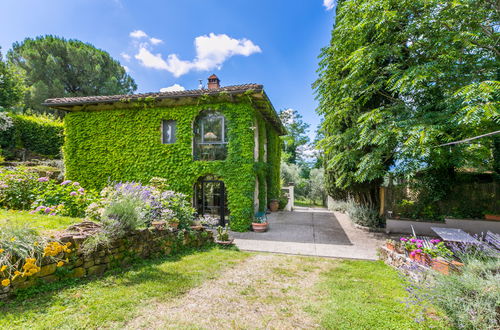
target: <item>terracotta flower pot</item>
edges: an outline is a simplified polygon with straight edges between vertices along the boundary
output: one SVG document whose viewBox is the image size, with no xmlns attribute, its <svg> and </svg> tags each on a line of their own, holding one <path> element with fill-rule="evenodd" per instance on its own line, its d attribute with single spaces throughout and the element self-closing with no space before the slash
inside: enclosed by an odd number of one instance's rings
<svg viewBox="0 0 500 330">
<path fill-rule="evenodd" d="M 151 224 L 153 225 L 155 229 L 160 230 L 164 230 L 166 227 L 166 223 L 167 225 L 166 221 L 153 221 Z"/>
<path fill-rule="evenodd" d="M 277 200 L 271 200 L 269 206 L 269 207 L 271 211 L 271 212 L 275 212 L 278 211 L 279 207 L 279 201 Z"/>
<path fill-rule="evenodd" d="M 424 253 L 419 252 L 413 253 L 415 254 L 410 253 L 410 259 L 423 265 L 430 265 L 431 261 L 431 260 L 430 256 Z"/>
<path fill-rule="evenodd" d="M 432 269 L 437 271 L 443 274 L 448 275 L 450 271 L 450 262 L 446 261 L 448 260 L 440 259 L 432 259 L 431 264 Z"/>
<path fill-rule="evenodd" d="M 266 223 L 252 223 L 252 228 L 254 232 L 263 232 L 267 231 L 268 224 Z"/>
<path fill-rule="evenodd" d="M 488 214 L 487 214 L 484 216 L 486 220 L 489 220 L 500 221 L 500 215 Z"/>
<path fill-rule="evenodd" d="M 233 244 L 234 240 L 235 239 L 231 239 L 228 241 L 222 241 L 216 240 L 216 243 L 223 246 L 228 246 Z"/>
</svg>

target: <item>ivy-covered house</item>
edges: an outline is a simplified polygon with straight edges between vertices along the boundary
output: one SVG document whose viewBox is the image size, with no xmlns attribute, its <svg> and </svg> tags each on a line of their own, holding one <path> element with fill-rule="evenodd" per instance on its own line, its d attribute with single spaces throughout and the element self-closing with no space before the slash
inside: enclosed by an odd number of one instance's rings
<svg viewBox="0 0 500 330">
<path fill-rule="evenodd" d="M 125 95 L 58 98 L 46 100 L 43 105 L 68 112 L 64 119 L 65 141 L 63 149 L 67 179 L 77 180 L 88 187 L 101 188 L 110 182 L 127 181 L 147 182 L 153 177 L 167 178 L 171 189 L 182 192 L 192 197 L 193 203 L 199 214 L 217 216 L 222 224 L 229 223 L 232 229 L 242 231 L 248 230 L 255 212 L 266 210 L 269 200 L 278 198 L 280 191 L 280 162 L 281 152 L 279 136 L 285 134 L 285 130 L 261 84 L 250 84 L 220 87 L 220 80 L 213 74 L 209 79 L 207 89 Z"/>
</svg>

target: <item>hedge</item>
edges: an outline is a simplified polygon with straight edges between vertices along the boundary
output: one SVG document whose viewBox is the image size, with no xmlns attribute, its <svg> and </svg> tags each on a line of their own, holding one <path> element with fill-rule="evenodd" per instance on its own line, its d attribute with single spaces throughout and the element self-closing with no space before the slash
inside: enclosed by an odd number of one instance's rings
<svg viewBox="0 0 500 330">
<path fill-rule="evenodd" d="M 202 176 L 209 174 L 216 175 L 224 181 L 228 194 L 228 207 L 230 211 L 230 225 L 232 230 L 243 231 L 248 230 L 254 215 L 253 204 L 256 176 L 262 180 L 261 185 L 265 189 L 265 175 L 272 177 L 267 179 L 268 185 L 274 196 L 279 187 L 272 187 L 268 184 L 279 184 L 279 153 L 269 158 L 276 163 L 269 165 L 261 158 L 261 162 L 254 162 L 254 119 L 257 113 L 250 102 L 226 103 L 164 107 L 147 106 L 128 109 L 114 109 L 91 111 L 80 111 L 68 113 L 65 117 L 66 141 L 64 147 L 64 155 L 67 179 L 80 181 L 85 187 L 100 189 L 111 181 L 132 181 L 147 182 L 153 177 L 164 177 L 170 182 L 170 189 L 192 196 L 194 183 Z M 221 112 L 228 120 L 228 155 L 225 161 L 193 161 L 192 146 L 192 124 L 201 110 L 213 110 Z M 176 144 L 161 144 L 161 120 L 177 120 Z M 268 129 L 268 136 L 278 136 L 271 125 L 262 125 Z M 274 145 L 270 151 L 279 152 Z M 277 174 L 270 170 L 278 168 Z M 263 194 L 264 202 L 266 197 L 264 189 Z"/>
<path fill-rule="evenodd" d="M 30 152 L 36 154 L 50 158 L 56 158 L 61 156 L 61 150 L 64 139 L 64 131 L 63 122 L 52 120 L 46 117 L 23 115 L 9 114 L 13 121 L 13 126 L 5 131 L 0 132 L 0 144 L 5 154 L 12 154 L 15 149 L 25 149 Z"/>
</svg>

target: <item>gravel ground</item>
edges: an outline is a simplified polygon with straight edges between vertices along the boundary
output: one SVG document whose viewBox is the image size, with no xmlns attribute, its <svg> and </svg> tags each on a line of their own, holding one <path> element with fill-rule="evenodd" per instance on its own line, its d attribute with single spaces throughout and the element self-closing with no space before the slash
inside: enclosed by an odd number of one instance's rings
<svg viewBox="0 0 500 330">
<path fill-rule="evenodd" d="M 237 266 L 223 273 L 219 278 L 206 282 L 201 286 L 193 289 L 180 298 L 173 301 L 148 304 L 140 313 L 141 316 L 130 321 L 126 327 L 130 329 L 159 328 L 214 329 L 228 328 L 237 329 L 284 329 L 297 328 L 302 329 L 318 327 L 310 314 L 303 310 L 314 300 L 312 287 L 318 282 L 320 273 L 335 266 L 338 261 L 333 259 L 291 256 L 272 254 L 256 254 Z"/>
</svg>

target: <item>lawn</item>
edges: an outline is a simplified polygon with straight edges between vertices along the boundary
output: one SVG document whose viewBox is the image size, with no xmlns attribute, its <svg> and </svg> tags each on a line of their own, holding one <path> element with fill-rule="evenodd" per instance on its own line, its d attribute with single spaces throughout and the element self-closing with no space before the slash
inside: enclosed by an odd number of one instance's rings
<svg viewBox="0 0 500 330">
<path fill-rule="evenodd" d="M 422 329 L 431 327 L 447 328 L 442 321 L 432 320 L 419 324 L 414 321 L 414 315 L 406 309 L 402 301 L 406 294 L 396 272 L 381 262 L 357 261 L 283 255 L 251 253 L 214 248 L 209 250 L 181 256 L 142 262 L 125 271 L 116 271 L 98 279 L 79 281 L 42 293 L 32 294 L 28 300 L 13 300 L 0 307 L 0 328 L 166 328 L 297 328 L 362 329 Z"/>
<path fill-rule="evenodd" d="M 414 320 L 416 315 L 409 311 L 402 302 L 407 295 L 401 283 L 403 283 L 397 272 L 380 261 L 376 262 L 344 260 L 340 264 L 321 275 L 321 281 L 317 284 L 315 292 L 318 297 L 318 302 L 308 309 L 319 319 L 322 328 L 349 329 L 380 329 L 425 328 L 436 327 L 441 329 L 447 328 L 444 322 L 432 315 L 436 320 L 430 319 L 422 324 L 417 324 Z"/>
<path fill-rule="evenodd" d="M 77 223 L 82 221 L 82 218 L 77 218 L 58 216 L 53 216 L 38 214 L 31 214 L 27 211 L 20 211 L 12 210 L 0 209 L 0 227 L 1 227 L 7 224 L 24 226 L 25 225 L 35 229 L 42 230 L 54 230 L 63 229 L 67 227 L 72 224 Z"/>
<path fill-rule="evenodd" d="M 183 294 L 192 288 L 200 284 L 205 280 L 217 277 L 222 270 L 239 263 L 250 255 L 246 253 L 228 250 L 213 249 L 208 251 L 160 260 L 143 262 L 124 272 L 117 272 L 93 281 L 84 281 L 76 282 L 73 286 L 38 294 L 27 301 L 13 300 L 0 307 L 0 329 L 7 329 L 17 328 L 21 329 L 74 328 L 94 328 L 111 327 L 120 328 L 123 323 L 137 315 L 138 311 L 153 302 L 170 300 Z"/>
</svg>

